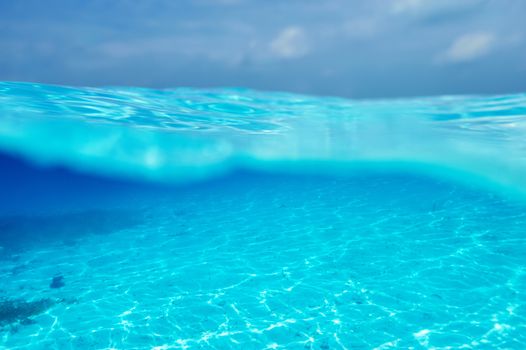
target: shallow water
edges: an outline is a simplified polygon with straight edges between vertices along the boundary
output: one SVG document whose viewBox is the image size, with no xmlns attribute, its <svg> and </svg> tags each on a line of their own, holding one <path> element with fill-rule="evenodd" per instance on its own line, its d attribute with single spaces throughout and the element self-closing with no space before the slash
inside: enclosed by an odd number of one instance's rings
<svg viewBox="0 0 526 350">
<path fill-rule="evenodd" d="M 157 91 L 134 89 L 78 89 L 6 82 L 1 92 L 0 144 L 2 149 L 0 183 L 0 256 L 0 345 L 8 349 L 255 349 L 524 348 L 526 344 L 526 212 L 521 134 L 524 115 L 524 96 L 435 98 L 406 101 L 353 101 L 237 90 L 206 91 L 190 90 Z"/>
</svg>

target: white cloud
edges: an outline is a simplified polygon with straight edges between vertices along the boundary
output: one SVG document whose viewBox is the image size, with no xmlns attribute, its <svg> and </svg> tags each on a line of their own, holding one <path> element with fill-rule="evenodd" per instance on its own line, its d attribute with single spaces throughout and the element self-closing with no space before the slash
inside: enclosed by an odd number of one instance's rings
<svg viewBox="0 0 526 350">
<path fill-rule="evenodd" d="M 442 62 L 466 62 L 474 60 L 489 53 L 493 48 L 496 41 L 495 35 L 491 33 L 470 33 L 461 36 L 455 39 L 446 51 L 438 56 L 438 60 Z"/>
<path fill-rule="evenodd" d="M 377 33 L 379 29 L 379 25 L 377 21 L 373 18 L 363 18 L 359 19 L 355 19 L 347 21 L 343 23 L 343 31 L 347 37 L 354 38 L 369 38 L 373 36 Z"/>
<path fill-rule="evenodd" d="M 394 0 L 391 4 L 390 10 L 392 14 L 414 16 L 419 17 L 423 17 L 437 15 L 439 14 L 460 12 L 468 9 L 472 9 L 480 7 L 484 0 L 461 0 L 463 1 L 455 0 Z"/>
<path fill-rule="evenodd" d="M 174 61 L 180 59 L 197 58 L 229 65 L 236 65 L 245 53 L 245 49 L 242 47 L 238 50 L 228 50 L 228 44 L 232 45 L 232 41 L 229 42 L 216 40 L 211 40 L 205 35 L 193 34 L 184 36 L 179 35 L 167 36 L 153 36 L 146 38 L 132 39 L 125 39 L 103 42 L 94 47 L 99 55 L 108 61 L 117 62 L 125 60 L 143 59 L 147 57 L 168 58 Z"/>
<path fill-rule="evenodd" d="M 306 36 L 302 28 L 295 26 L 291 26 L 284 29 L 271 41 L 270 46 L 271 52 L 278 57 L 283 58 L 296 58 L 301 57 L 308 53 L 308 48 Z"/>
<path fill-rule="evenodd" d="M 404 13 L 418 11 L 426 5 L 426 3 L 422 0 L 396 0 L 391 3 L 391 8 L 393 13 Z"/>
</svg>

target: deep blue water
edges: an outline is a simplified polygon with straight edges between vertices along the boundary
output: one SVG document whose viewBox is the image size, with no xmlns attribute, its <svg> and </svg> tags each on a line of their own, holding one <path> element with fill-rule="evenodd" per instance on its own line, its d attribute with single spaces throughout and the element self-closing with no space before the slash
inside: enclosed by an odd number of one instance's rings
<svg viewBox="0 0 526 350">
<path fill-rule="evenodd" d="M 525 141 L 526 95 L 437 97 L 405 100 L 359 101 L 237 89 L 205 90 L 186 89 L 154 90 L 131 88 L 74 88 L 22 83 L 0 83 L 0 348 L 13 349 L 452 349 L 522 349 L 526 347 L 526 152 Z"/>
</svg>

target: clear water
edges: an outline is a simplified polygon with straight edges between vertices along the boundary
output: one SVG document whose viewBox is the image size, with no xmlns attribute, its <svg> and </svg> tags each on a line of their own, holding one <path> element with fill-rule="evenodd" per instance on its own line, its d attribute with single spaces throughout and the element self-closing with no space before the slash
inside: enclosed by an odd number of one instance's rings
<svg viewBox="0 0 526 350">
<path fill-rule="evenodd" d="M 83 89 L 22 83 L 0 83 L 0 348 L 13 349 L 384 349 L 396 348 L 433 349 L 524 349 L 526 345 L 526 165 L 524 133 L 526 125 L 526 95 L 445 97 L 382 101 L 358 101 L 236 89 L 209 90 L 179 89 L 161 91 L 132 88 Z"/>
</svg>

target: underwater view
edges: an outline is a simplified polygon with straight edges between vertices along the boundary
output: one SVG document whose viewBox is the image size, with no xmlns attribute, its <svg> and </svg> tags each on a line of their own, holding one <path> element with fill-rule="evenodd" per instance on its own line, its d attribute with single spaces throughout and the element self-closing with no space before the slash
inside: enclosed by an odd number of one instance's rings
<svg viewBox="0 0 526 350">
<path fill-rule="evenodd" d="M 462 96 L 382 100 L 355 100 L 243 89 L 213 89 L 77 88 L 29 83 L 0 83 L 0 349 L 444 349 L 525 349 L 526 337 L 526 95 Z"/>
</svg>

